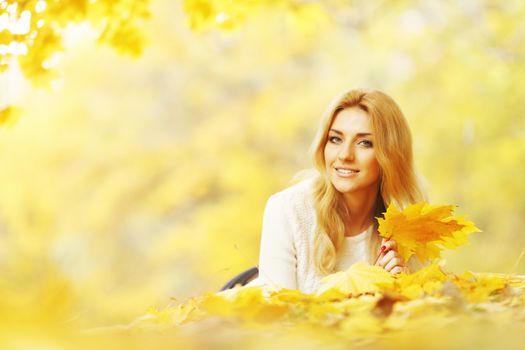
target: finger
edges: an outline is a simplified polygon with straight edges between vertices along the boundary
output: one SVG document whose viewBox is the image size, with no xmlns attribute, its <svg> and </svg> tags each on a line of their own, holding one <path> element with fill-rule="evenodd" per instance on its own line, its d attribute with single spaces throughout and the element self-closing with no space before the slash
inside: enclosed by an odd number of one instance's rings
<svg viewBox="0 0 525 350">
<path fill-rule="evenodd" d="M 397 250 L 397 243 L 393 240 L 389 240 L 385 242 L 381 245 L 386 247 L 385 249 L 386 251 L 391 250 Z"/>
<path fill-rule="evenodd" d="M 383 245 L 391 240 L 391 238 L 388 238 L 382 237 L 381 244 L 382 247 Z"/>
<path fill-rule="evenodd" d="M 385 254 L 389 250 L 390 244 L 388 244 L 389 240 L 384 238 L 382 238 L 380 248 L 378 251 L 378 259 Z"/>
<path fill-rule="evenodd" d="M 378 251 L 378 259 L 386 254 L 387 251 L 385 246 L 383 245 L 381 245 L 380 249 Z"/>
<path fill-rule="evenodd" d="M 380 252 L 376 258 L 375 263 L 374 261 L 374 266 L 380 266 L 379 264 L 379 260 L 384 257 L 384 256 L 386 253 L 386 251 L 380 251 Z"/>
<path fill-rule="evenodd" d="M 379 266 L 379 261 L 387 252 L 386 246 L 383 244 L 388 241 L 384 239 L 386 238 L 382 238 L 380 249 L 378 250 L 378 254 L 374 262 L 374 266 Z"/>
<path fill-rule="evenodd" d="M 386 264 L 385 269 L 385 270 L 390 271 L 397 266 L 402 267 L 404 266 L 402 259 L 399 258 L 399 257 L 395 257 L 392 259 Z"/>
<path fill-rule="evenodd" d="M 407 271 L 403 268 L 399 266 L 395 266 L 392 270 L 389 271 L 390 273 L 395 275 L 401 273 L 405 272 Z"/>
<path fill-rule="evenodd" d="M 380 267 L 385 267 L 388 262 L 395 257 L 395 251 L 389 250 L 391 251 L 386 252 L 386 254 L 381 258 L 380 258 L 378 263 Z"/>
</svg>

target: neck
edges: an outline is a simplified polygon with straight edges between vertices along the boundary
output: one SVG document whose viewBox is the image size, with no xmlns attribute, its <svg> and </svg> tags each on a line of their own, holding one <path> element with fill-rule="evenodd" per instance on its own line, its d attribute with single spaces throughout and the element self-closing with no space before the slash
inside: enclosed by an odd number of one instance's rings
<svg viewBox="0 0 525 350">
<path fill-rule="evenodd" d="M 344 193 L 344 199 L 350 218 L 350 220 L 345 224 L 346 228 L 345 236 L 353 236 L 362 232 L 373 223 L 376 206 L 377 195 L 377 190 L 372 191 L 364 191 L 348 193 Z"/>
</svg>

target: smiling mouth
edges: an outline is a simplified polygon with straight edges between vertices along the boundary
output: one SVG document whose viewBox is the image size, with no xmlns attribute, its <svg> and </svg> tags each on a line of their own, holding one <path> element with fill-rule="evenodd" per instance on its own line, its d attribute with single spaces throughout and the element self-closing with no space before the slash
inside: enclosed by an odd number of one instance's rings
<svg viewBox="0 0 525 350">
<path fill-rule="evenodd" d="M 359 173 L 359 170 L 350 169 L 346 168 L 340 168 L 336 167 L 335 169 L 337 174 L 344 177 L 351 176 L 356 174 Z"/>
</svg>

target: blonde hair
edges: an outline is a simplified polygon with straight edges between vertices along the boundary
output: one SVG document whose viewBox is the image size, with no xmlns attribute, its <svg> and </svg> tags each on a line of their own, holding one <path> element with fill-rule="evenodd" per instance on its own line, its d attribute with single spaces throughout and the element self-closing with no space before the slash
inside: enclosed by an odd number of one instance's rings
<svg viewBox="0 0 525 350">
<path fill-rule="evenodd" d="M 313 194 L 318 226 L 314 242 L 314 259 L 316 270 L 320 273 L 325 274 L 332 273 L 335 267 L 337 255 L 343 244 L 345 232 L 345 222 L 349 217 L 342 194 L 336 190 L 331 183 L 325 168 L 324 149 L 328 139 L 328 132 L 337 114 L 344 109 L 352 107 L 360 108 L 368 113 L 374 135 L 374 149 L 381 171 L 379 190 L 376 202 L 376 216 L 380 216 L 391 203 L 402 209 L 408 205 L 426 199 L 422 190 L 413 166 L 412 143 L 411 134 L 406 119 L 398 106 L 393 99 L 381 91 L 357 89 L 344 92 L 335 98 L 329 105 L 322 118 L 310 150 L 312 154 L 314 165 L 318 173 L 314 185 Z"/>
</svg>

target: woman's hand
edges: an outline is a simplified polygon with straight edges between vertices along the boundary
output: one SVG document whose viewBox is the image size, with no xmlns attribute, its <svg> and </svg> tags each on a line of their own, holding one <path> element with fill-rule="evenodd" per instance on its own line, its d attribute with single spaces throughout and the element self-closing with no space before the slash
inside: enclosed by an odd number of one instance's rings
<svg viewBox="0 0 525 350">
<path fill-rule="evenodd" d="M 407 265 L 403 258 L 398 254 L 397 249 L 397 243 L 393 240 L 385 240 L 383 237 L 381 247 L 385 247 L 379 255 L 375 265 L 383 267 L 384 269 L 392 274 L 397 274 L 402 272 L 407 273 L 409 272 Z"/>
</svg>

